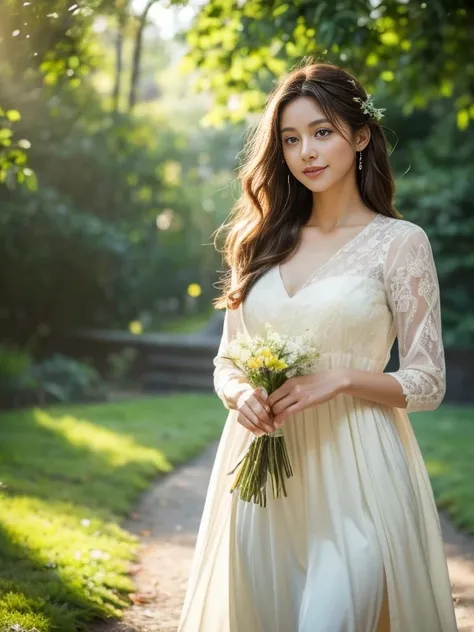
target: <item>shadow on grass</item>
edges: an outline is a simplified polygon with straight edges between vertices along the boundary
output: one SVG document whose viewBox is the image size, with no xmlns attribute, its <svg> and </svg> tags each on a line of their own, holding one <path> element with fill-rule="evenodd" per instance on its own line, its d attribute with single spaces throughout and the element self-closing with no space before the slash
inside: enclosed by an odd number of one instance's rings
<svg viewBox="0 0 474 632">
<path fill-rule="evenodd" d="M 55 417 L 48 412 L 38 410 L 22 415 L 14 424 L 0 425 L 0 480 L 6 487 L 8 494 L 34 496 L 49 501 L 57 501 L 82 506 L 107 519 L 126 512 L 138 491 L 147 485 L 147 480 L 157 473 L 170 471 L 172 466 L 161 451 L 136 444 L 133 438 L 102 427 L 72 415 L 63 415 Z"/>
<path fill-rule="evenodd" d="M 127 511 L 137 494 L 156 473 L 171 469 L 171 465 L 159 451 L 137 445 L 132 438 L 69 415 L 54 417 L 45 411 L 37 410 L 23 414 L 12 423 L 4 417 L 0 432 L 0 631 L 16 623 L 25 629 L 74 631 L 78 621 L 83 622 L 95 617 L 116 615 L 122 602 L 119 592 L 131 590 L 125 575 L 132 550 L 133 539 L 116 524 Z"/>
<path fill-rule="evenodd" d="M 56 407 L 0 414 L 0 632 L 16 622 L 27 630 L 34 627 L 41 632 L 74 630 L 93 618 L 116 616 L 123 601 L 119 597 L 133 588 L 126 573 L 133 551 L 134 537 L 118 526 L 137 496 L 157 474 L 172 471 L 172 463 L 188 460 L 219 435 L 223 420 L 222 409 L 208 398 L 190 397 L 179 407 L 177 400 L 157 399 L 117 405 Z"/>
<path fill-rule="evenodd" d="M 0 577 L 0 631 L 4 632 L 15 624 L 26 630 L 35 628 L 41 632 L 56 630 L 63 632 L 75 632 L 78 619 L 85 623 L 95 616 L 104 616 L 104 603 L 111 605 L 114 609 L 122 604 L 121 600 L 110 591 L 99 595 L 87 590 L 87 578 L 68 578 L 63 568 L 58 567 L 47 560 L 47 550 L 43 557 L 19 543 L 12 532 L 0 524 L 0 548 L 1 554 Z"/>
</svg>

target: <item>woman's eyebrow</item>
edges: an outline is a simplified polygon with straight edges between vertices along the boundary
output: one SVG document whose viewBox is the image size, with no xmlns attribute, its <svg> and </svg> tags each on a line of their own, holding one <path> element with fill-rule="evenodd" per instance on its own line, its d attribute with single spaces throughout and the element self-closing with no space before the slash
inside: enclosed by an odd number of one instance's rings
<svg viewBox="0 0 474 632">
<path fill-rule="evenodd" d="M 329 123 L 330 121 L 329 120 L 325 118 L 321 118 L 314 121 L 308 124 L 308 128 L 310 128 L 321 123 L 325 122 Z M 297 131 L 296 128 L 292 127 L 286 127 L 282 129 L 280 133 L 284 133 L 286 131 Z"/>
</svg>

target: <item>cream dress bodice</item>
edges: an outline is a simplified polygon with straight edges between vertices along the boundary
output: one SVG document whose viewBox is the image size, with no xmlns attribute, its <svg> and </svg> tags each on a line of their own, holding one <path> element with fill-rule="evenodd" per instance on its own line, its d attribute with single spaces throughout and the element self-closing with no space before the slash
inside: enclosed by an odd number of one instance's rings
<svg viewBox="0 0 474 632">
<path fill-rule="evenodd" d="M 240 330 L 251 336 L 263 332 L 266 322 L 282 333 L 301 333 L 309 329 L 322 356 L 321 365 L 363 367 L 382 372 L 388 361 L 394 340 L 398 336 L 400 367 L 398 371 L 390 373 L 401 385 L 407 401 L 407 412 L 436 408 L 445 395 L 445 365 L 442 339 L 438 280 L 430 243 L 423 229 L 408 221 L 377 215 L 372 221 L 309 276 L 306 282 L 293 296 L 289 296 L 283 283 L 279 266 L 273 267 L 257 280 L 243 304 L 235 311 L 227 310 L 220 350 L 215 360 L 215 388 L 225 403 L 223 388 L 231 375 L 239 380 L 239 371 L 227 360 L 221 358 L 230 339 Z"/>
</svg>

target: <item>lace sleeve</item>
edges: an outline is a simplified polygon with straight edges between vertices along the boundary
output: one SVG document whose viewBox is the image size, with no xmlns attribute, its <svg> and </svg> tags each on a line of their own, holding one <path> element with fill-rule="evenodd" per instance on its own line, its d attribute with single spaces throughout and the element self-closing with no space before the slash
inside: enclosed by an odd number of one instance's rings
<svg viewBox="0 0 474 632">
<path fill-rule="evenodd" d="M 237 334 L 241 330 L 238 310 L 232 310 L 227 308 L 225 312 L 222 336 L 220 342 L 218 350 L 213 362 L 215 368 L 213 373 L 214 389 L 216 393 L 227 409 L 231 408 L 230 403 L 226 396 L 225 392 L 231 385 L 248 384 L 245 374 L 230 360 L 224 357 L 226 353 L 227 345 Z M 234 285 L 236 279 L 234 270 L 232 270 L 232 285 Z"/>
<path fill-rule="evenodd" d="M 441 324 L 439 288 L 438 279 L 430 243 L 426 234 L 419 226 L 394 239 L 389 250 L 385 270 L 385 285 L 390 307 L 394 318 L 398 340 L 400 367 L 398 371 L 390 373 L 400 384 L 406 399 L 408 412 L 427 410 L 433 410 L 439 406 L 445 395 L 445 364 Z"/>
</svg>

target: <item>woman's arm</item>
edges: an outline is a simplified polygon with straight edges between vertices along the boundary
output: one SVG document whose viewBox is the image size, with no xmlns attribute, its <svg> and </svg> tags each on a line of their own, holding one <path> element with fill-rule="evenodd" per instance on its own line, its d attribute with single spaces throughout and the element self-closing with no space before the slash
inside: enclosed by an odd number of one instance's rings
<svg viewBox="0 0 474 632">
<path fill-rule="evenodd" d="M 389 406 L 404 408 L 409 412 L 433 410 L 439 406 L 445 395 L 445 364 L 440 309 L 439 284 L 431 247 L 426 233 L 419 227 L 415 227 L 409 233 L 395 239 L 388 253 L 385 274 L 386 291 L 396 327 L 398 341 L 400 366 L 399 371 L 381 374 L 350 370 L 342 376 L 343 392 Z"/>
<path fill-rule="evenodd" d="M 398 340 L 400 367 L 396 372 L 382 373 L 342 368 L 327 369 L 310 375 L 292 377 L 267 398 L 275 419 L 275 426 L 280 427 L 288 415 L 325 402 L 342 393 L 394 408 L 404 408 L 409 412 L 433 410 L 439 406 L 445 394 L 445 363 L 442 339 L 438 280 L 430 243 L 424 231 L 413 224 L 393 240 L 390 246 L 385 269 L 385 284 L 389 305 L 392 312 Z"/>
<path fill-rule="evenodd" d="M 225 357 L 228 345 L 240 330 L 240 320 L 238 310 L 234 310 L 226 309 L 222 334 L 218 351 L 213 361 L 215 367 L 213 375 L 214 389 L 217 394 L 227 409 L 236 409 L 239 396 L 246 390 L 253 389 L 246 378 L 244 373 L 230 360 Z M 236 279 L 235 271 L 232 269 L 232 286 L 234 286 Z"/>
<path fill-rule="evenodd" d="M 405 408 L 406 404 L 405 397 L 398 382 L 387 374 L 342 368 L 332 368 L 307 375 L 291 377 L 286 382 L 270 395 L 267 401 L 272 409 L 275 427 L 281 427 L 289 414 L 298 412 L 312 406 L 317 406 L 330 400 L 340 393 L 344 393 L 391 407 Z"/>
<path fill-rule="evenodd" d="M 340 379 L 342 385 L 339 392 L 343 392 L 351 396 L 372 401 L 389 407 L 406 408 L 407 402 L 400 383 L 389 374 L 372 372 L 362 370 L 342 369 Z"/>
</svg>

